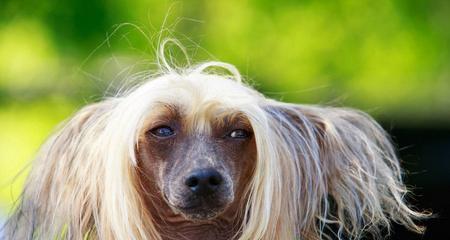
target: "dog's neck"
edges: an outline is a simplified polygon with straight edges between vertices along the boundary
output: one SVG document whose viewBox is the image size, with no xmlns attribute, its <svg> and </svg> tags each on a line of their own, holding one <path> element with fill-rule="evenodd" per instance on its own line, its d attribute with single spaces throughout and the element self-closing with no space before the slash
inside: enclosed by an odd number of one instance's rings
<svg viewBox="0 0 450 240">
<path fill-rule="evenodd" d="M 193 225 L 189 224 L 185 226 L 182 225 L 171 228 L 168 228 L 162 237 L 165 240 L 180 240 L 178 239 L 195 240 L 209 239 L 218 240 L 228 240 L 232 239 L 235 232 L 231 229 L 229 229 L 228 225 L 222 227 L 220 223 L 215 223 L 213 224 L 207 224 Z"/>
</svg>

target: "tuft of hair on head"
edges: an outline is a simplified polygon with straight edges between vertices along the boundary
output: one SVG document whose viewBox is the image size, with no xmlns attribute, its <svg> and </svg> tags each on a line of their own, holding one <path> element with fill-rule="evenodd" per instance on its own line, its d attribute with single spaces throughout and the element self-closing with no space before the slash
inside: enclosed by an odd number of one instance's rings
<svg viewBox="0 0 450 240">
<path fill-rule="evenodd" d="M 153 219 L 140 196 L 136 168 L 137 163 L 135 152 L 138 136 L 144 121 L 155 103 L 167 101 L 181 101 L 185 93 L 211 99 L 216 104 L 240 112 L 248 118 L 254 133 L 257 149 L 257 158 L 253 175 L 246 189 L 245 200 L 240 208 L 242 223 L 234 238 L 239 240 L 256 239 L 358 239 L 369 233 L 378 239 L 385 228 L 389 232 L 391 220 L 399 223 L 416 232 L 423 232 L 424 228 L 416 224 L 416 220 L 427 218 L 429 213 L 416 211 L 406 203 L 405 196 L 408 192 L 402 180 L 402 173 L 394 147 L 385 131 L 367 114 L 350 109 L 284 103 L 266 98 L 243 82 L 238 70 L 231 64 L 219 62 L 206 62 L 193 66 L 173 67 L 165 56 L 165 46 L 170 43 L 180 45 L 177 41 L 168 39 L 160 45 L 158 61 L 161 73 L 121 94 L 84 107 L 59 128 L 41 148 L 34 162 L 17 207 L 5 225 L 5 236 L 9 239 L 163 239 L 164 235 L 158 231 Z M 214 73 L 213 68 L 222 68 L 230 74 Z M 202 103 L 191 101 L 196 107 Z"/>
</svg>

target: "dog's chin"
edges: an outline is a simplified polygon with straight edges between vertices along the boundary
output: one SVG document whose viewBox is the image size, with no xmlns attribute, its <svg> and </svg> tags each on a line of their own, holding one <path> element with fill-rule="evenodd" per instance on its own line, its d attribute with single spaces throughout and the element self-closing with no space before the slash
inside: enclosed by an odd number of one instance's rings
<svg viewBox="0 0 450 240">
<path fill-rule="evenodd" d="M 202 204 L 201 205 L 193 206 L 172 206 L 172 207 L 175 211 L 179 213 L 185 218 L 188 220 L 197 221 L 210 220 L 215 218 L 225 211 L 227 205 L 218 205 L 210 206 Z"/>
</svg>

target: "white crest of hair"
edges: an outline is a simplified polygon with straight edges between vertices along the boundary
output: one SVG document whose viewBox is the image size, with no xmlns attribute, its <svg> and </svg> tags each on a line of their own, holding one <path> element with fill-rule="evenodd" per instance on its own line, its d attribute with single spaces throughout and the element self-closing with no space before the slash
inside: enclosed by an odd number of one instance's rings
<svg viewBox="0 0 450 240">
<path fill-rule="evenodd" d="M 383 229 L 389 229 L 391 219 L 416 232 L 424 230 L 414 222 L 429 215 L 411 209 L 404 200 L 407 189 L 402 181 L 401 170 L 393 147 L 383 129 L 369 116 L 358 111 L 347 109 L 284 103 L 269 99 L 242 82 L 240 73 L 232 64 L 218 62 L 206 62 L 193 67 L 173 68 L 164 56 L 164 45 L 173 40 L 165 40 L 159 51 L 159 62 L 162 73 L 119 95 L 85 107 L 57 130 L 43 146 L 34 162 L 18 206 L 6 224 L 4 233 L 8 239 L 160 239 L 164 237 L 158 231 L 138 192 L 135 148 L 145 120 L 154 105 L 162 102 L 181 105 L 193 114 L 199 114 L 196 121 L 198 126 L 202 125 L 210 108 L 219 108 L 223 111 L 233 112 L 238 111 L 246 115 L 252 126 L 257 147 L 257 162 L 252 178 L 246 190 L 247 202 L 239 209 L 243 219 L 236 240 L 273 239 L 359 239 L 367 232 L 377 238 Z M 224 75 L 206 71 L 210 68 L 222 68 L 232 74 Z"/>
</svg>

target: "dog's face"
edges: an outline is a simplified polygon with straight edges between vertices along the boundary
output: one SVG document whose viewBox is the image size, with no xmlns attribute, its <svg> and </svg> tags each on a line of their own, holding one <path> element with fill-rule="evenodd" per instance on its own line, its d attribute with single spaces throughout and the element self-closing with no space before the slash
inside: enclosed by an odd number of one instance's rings
<svg viewBox="0 0 450 240">
<path fill-rule="evenodd" d="M 160 104 L 153 108 L 145 123 L 145 129 L 141 135 L 138 146 L 138 151 L 141 168 L 141 175 L 145 177 L 147 184 L 153 185 L 157 193 L 153 193 L 157 198 L 161 198 L 175 213 L 179 213 L 188 220 L 205 220 L 213 218 L 224 212 L 231 205 L 241 199 L 252 173 L 255 164 L 256 148 L 251 125 L 248 119 L 242 113 L 230 111 L 224 112 L 214 108 L 202 111 L 202 106 L 196 106 L 196 110 L 182 104 Z M 148 192 L 154 191 L 150 188 Z"/>
</svg>

